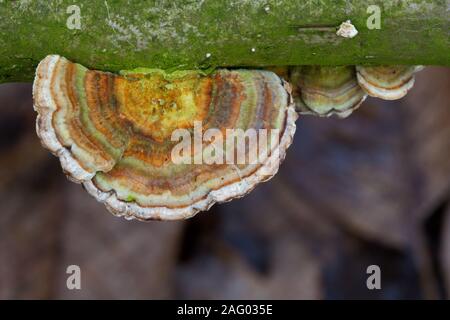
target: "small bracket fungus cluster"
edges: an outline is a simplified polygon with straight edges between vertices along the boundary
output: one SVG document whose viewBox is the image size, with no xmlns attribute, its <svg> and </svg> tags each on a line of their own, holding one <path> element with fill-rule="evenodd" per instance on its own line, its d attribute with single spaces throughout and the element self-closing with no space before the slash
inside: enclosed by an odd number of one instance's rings
<svg viewBox="0 0 450 320">
<path fill-rule="evenodd" d="M 218 202 L 223 202 L 246 195 L 258 184 L 271 178 L 277 171 L 294 136 L 298 113 L 345 117 L 361 105 L 367 94 L 385 99 L 399 99 L 413 86 L 415 67 L 297 67 L 280 72 L 293 83 L 293 88 L 274 72 L 263 70 L 232 70 L 220 69 L 206 75 L 200 71 L 181 71 L 167 73 L 162 70 L 141 68 L 116 74 L 91 70 L 57 55 L 50 55 L 41 61 L 37 69 L 33 88 L 34 108 L 37 112 L 37 132 L 43 145 L 59 158 L 64 171 L 71 180 L 82 184 L 87 191 L 116 215 L 143 220 L 154 219 L 170 220 L 188 218 Z M 204 130 L 214 132 L 209 139 L 199 138 L 201 149 L 189 144 L 182 149 L 183 157 L 202 160 L 204 150 L 210 150 L 210 156 L 217 159 L 217 153 L 224 145 L 220 137 L 235 129 L 245 133 L 251 130 L 271 130 L 277 137 L 265 145 L 265 153 L 261 153 L 261 137 L 242 148 L 245 160 L 257 152 L 259 156 L 258 161 L 236 162 L 205 161 L 179 162 L 173 160 L 174 151 L 180 140 L 173 139 L 174 133 L 181 129 L 182 135 L 194 136 L 198 122 Z"/>
<path fill-rule="evenodd" d="M 297 109 L 301 112 L 307 114 L 315 114 L 321 116 L 330 116 L 335 114 L 341 117 L 346 117 L 350 115 L 352 111 L 358 108 L 366 98 L 366 94 L 358 84 L 356 77 L 355 71 L 353 67 L 333 67 L 305 66 L 301 67 L 293 68 L 290 75 L 290 80 L 295 86 L 294 90 Z"/>
<path fill-rule="evenodd" d="M 335 115 L 341 118 L 347 117 L 362 104 L 368 95 L 386 100 L 395 100 L 404 97 L 413 86 L 415 81 L 414 74 L 423 68 L 416 66 L 377 66 L 373 67 L 353 66 L 303 66 L 291 68 L 287 73 L 289 81 L 293 84 L 293 94 L 297 110 L 301 114 L 311 114 L 323 117 Z"/>
</svg>

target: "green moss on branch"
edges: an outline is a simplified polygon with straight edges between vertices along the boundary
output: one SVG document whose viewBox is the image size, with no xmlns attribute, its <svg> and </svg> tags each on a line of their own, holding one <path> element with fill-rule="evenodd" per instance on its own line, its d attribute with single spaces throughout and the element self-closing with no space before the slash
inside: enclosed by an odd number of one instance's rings
<svg viewBox="0 0 450 320">
<path fill-rule="evenodd" d="M 272 65 L 294 65 L 317 64 L 324 65 L 369 64 L 419 64 L 450 65 L 449 21 L 446 0 L 374 0 L 369 3 L 381 7 L 381 30 L 371 30 L 367 29 L 368 1 L 328 0 L 174 0 L 170 1 L 154 0 L 102 0 L 94 1 L 52 0 L 48 1 L 30 0 L 0 0 L 0 82 L 31 80 L 37 63 L 48 54 L 56 53 L 95 69 L 115 71 L 143 66 L 147 67 L 169 69 L 189 69 L 234 66 L 262 67 Z M 355 38 L 345 39 L 336 35 L 336 28 L 349 18 L 360 32 Z M 72 4 L 79 5 L 81 17 L 81 30 L 71 30 L 65 25 L 71 14 L 66 10 Z"/>
</svg>

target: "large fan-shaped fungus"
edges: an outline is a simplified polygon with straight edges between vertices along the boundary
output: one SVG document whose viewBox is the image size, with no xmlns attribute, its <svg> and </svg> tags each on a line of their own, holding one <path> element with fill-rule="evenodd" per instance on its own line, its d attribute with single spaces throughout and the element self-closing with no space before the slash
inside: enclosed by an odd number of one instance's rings
<svg viewBox="0 0 450 320">
<path fill-rule="evenodd" d="M 105 72 L 89 70 L 60 56 L 52 55 L 47 57 L 39 64 L 33 89 L 34 107 L 38 113 L 37 132 L 44 146 L 60 158 L 63 169 L 72 180 L 82 183 L 88 192 L 106 205 L 114 214 L 139 219 L 172 219 L 187 218 L 217 202 L 223 202 L 248 193 L 259 183 L 268 179 L 277 172 L 279 163 L 278 159 L 282 160 L 295 132 L 296 114 L 288 85 L 272 72 L 252 70 L 219 70 L 209 75 L 194 71 L 177 72 L 169 74 L 163 71 L 139 69 L 118 75 Z M 225 146 L 218 141 L 235 128 L 247 133 L 249 128 L 259 131 L 268 130 L 276 133 L 276 139 L 270 139 L 266 152 L 253 163 L 211 162 L 204 159 L 206 149 L 217 159 L 218 148 L 211 153 L 211 145 Z M 193 149 L 189 141 L 183 155 L 195 160 L 180 163 L 173 161 L 173 150 L 181 141 L 173 141 L 173 133 L 181 128 L 178 138 L 193 135 L 195 141 L 199 123 L 203 134 L 210 128 L 210 136 L 193 142 Z M 244 148 L 245 156 L 249 156 L 262 139 L 258 135 L 258 144 L 250 143 Z M 200 148 L 195 148 L 195 142 L 200 142 Z"/>
</svg>

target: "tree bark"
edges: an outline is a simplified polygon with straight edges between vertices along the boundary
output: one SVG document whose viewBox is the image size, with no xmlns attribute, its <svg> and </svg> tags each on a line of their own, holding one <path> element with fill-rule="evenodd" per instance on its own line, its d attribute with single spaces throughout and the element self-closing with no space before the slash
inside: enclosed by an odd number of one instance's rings
<svg viewBox="0 0 450 320">
<path fill-rule="evenodd" d="M 156 0 L 143 1 L 133 0 L 83 0 L 40 1 L 36 0 L 0 0 L 0 82 L 25 81 L 32 80 L 37 63 L 48 54 L 56 53 L 94 69 L 114 71 L 139 67 L 152 67 L 172 70 L 237 66 L 255 67 L 293 65 L 420 64 L 429 65 L 450 65 L 450 25 L 447 0 L 375 0 L 371 1 L 327 0 Z M 349 18 L 360 33 L 355 37 L 350 39 L 337 36 L 336 31 L 340 24 Z M 381 10 L 381 28 L 369 30 L 367 22 L 373 11 L 368 11 L 369 5 L 377 5 Z"/>
</svg>

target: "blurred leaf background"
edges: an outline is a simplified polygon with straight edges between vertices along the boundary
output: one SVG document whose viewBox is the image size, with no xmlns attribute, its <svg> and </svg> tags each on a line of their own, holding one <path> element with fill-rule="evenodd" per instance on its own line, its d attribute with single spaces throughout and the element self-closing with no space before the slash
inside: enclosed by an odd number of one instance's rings
<svg viewBox="0 0 450 320">
<path fill-rule="evenodd" d="M 296 137 L 278 174 L 270 181 L 261 185 L 244 198 L 220 205 L 187 221 L 173 222 L 131 222 L 111 215 L 79 186 L 67 181 L 56 158 L 42 148 L 35 133 L 35 113 L 32 109 L 31 84 L 9 84 L 0 86 L 0 299 L 57 298 L 67 299 L 94 298 L 149 299 L 153 298 L 224 299 L 363 299 L 445 299 L 450 297 L 450 69 L 430 67 L 418 74 L 415 87 L 403 100 L 392 102 L 370 99 L 352 116 L 345 120 L 303 117 L 298 120 Z M 66 267 L 72 264 L 81 266 L 82 290 L 66 289 Z M 381 267 L 381 290 L 368 290 L 366 268 L 373 263 Z"/>
</svg>

